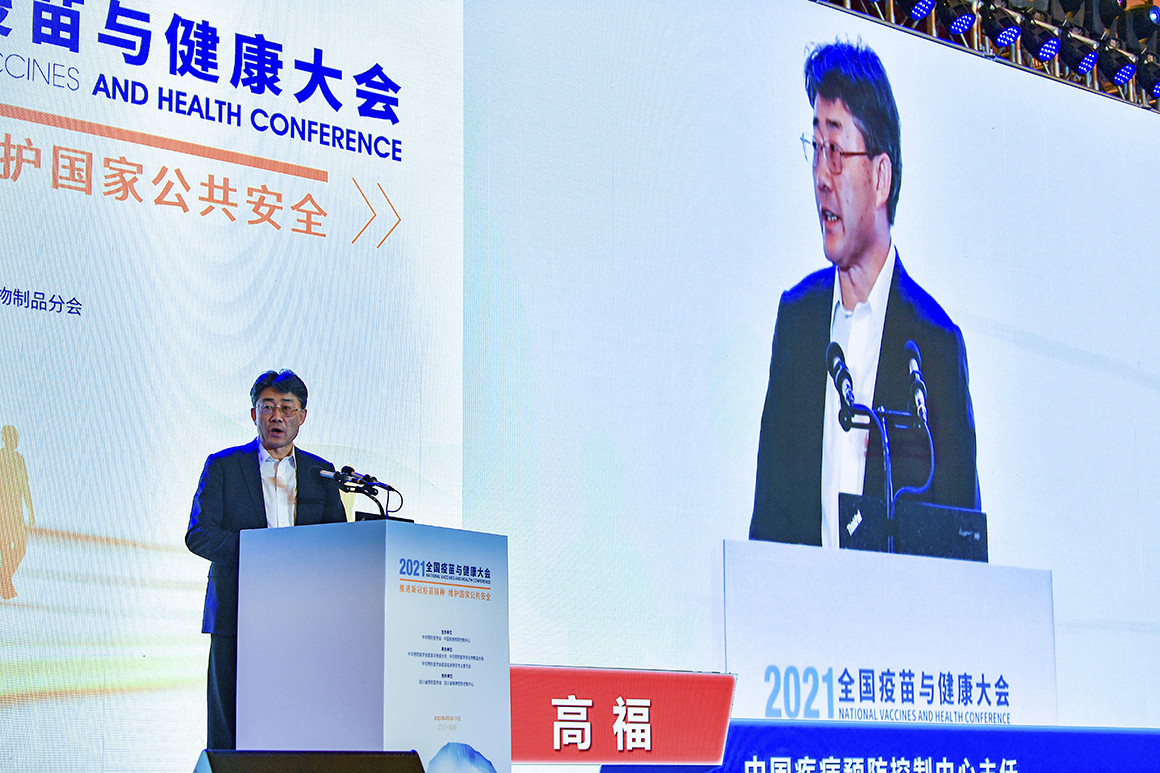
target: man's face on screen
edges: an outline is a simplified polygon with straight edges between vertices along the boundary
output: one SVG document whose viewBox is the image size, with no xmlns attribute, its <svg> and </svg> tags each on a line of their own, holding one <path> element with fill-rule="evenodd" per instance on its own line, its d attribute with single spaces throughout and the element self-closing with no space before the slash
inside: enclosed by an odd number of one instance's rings
<svg viewBox="0 0 1160 773">
<path fill-rule="evenodd" d="M 259 394 L 257 402 L 250 412 L 257 427 L 261 442 L 269 453 L 276 458 L 282 458 L 290 453 L 301 425 L 305 420 L 307 411 L 301 407 L 299 399 L 294 394 L 277 392 L 273 387 L 268 387 Z"/>
<path fill-rule="evenodd" d="M 876 219 L 885 200 L 881 193 L 882 153 L 875 157 L 866 156 L 864 139 L 847 107 L 840 99 L 831 100 L 819 97 L 815 101 L 814 122 L 815 162 L 813 170 L 814 191 L 826 258 L 843 270 L 857 264 L 871 253 L 876 237 Z"/>
</svg>

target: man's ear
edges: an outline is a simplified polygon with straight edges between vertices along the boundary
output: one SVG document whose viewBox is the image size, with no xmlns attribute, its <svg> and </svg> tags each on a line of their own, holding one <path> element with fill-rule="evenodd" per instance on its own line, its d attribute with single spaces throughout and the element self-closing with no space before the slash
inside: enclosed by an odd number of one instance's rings
<svg viewBox="0 0 1160 773">
<path fill-rule="evenodd" d="M 876 157 L 874 173 L 875 177 L 876 205 L 883 208 L 889 200 L 892 186 L 893 171 L 891 159 L 888 154 L 883 153 Z"/>
</svg>

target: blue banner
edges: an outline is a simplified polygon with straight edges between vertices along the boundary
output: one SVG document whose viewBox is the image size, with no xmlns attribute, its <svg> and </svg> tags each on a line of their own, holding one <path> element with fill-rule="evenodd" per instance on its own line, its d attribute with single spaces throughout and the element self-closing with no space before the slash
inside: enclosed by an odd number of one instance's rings
<svg viewBox="0 0 1160 773">
<path fill-rule="evenodd" d="M 1160 759 L 1160 731 L 1147 729 L 1046 727 L 987 727 L 861 724 L 818 722 L 793 723 L 762 720 L 735 720 L 730 723 L 722 766 L 646 766 L 649 773 L 910 773 L 1132 773 L 1157 770 Z M 604 766 L 601 773 L 628 773 L 642 766 Z"/>
<path fill-rule="evenodd" d="M 1037 727 L 894 726 L 836 723 L 794 723 L 753 720 L 731 722 L 721 770 L 748 773 L 1056 773 L 1106 771 L 1155 771 L 1160 760 L 1160 732 L 1153 730 L 1096 728 Z"/>
</svg>

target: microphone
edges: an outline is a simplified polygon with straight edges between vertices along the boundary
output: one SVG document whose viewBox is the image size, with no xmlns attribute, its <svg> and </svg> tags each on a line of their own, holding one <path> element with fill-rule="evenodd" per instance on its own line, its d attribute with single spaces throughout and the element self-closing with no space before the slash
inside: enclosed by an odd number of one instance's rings
<svg viewBox="0 0 1160 773">
<path fill-rule="evenodd" d="M 348 465 L 337 471 L 329 470 L 319 467 L 314 468 L 317 475 L 323 479 L 333 481 L 340 486 L 357 486 L 380 487 L 390 491 L 396 491 L 393 487 L 378 481 L 374 476 L 359 473 Z"/>
<path fill-rule="evenodd" d="M 848 412 L 853 406 L 855 402 L 851 375 L 844 361 L 844 354 L 838 342 L 831 341 L 826 351 L 827 368 L 841 399 L 843 412 Z"/>
<path fill-rule="evenodd" d="M 342 472 L 347 475 L 350 480 L 354 483 L 365 486 L 379 486 L 389 488 L 386 484 L 382 484 L 373 476 L 369 474 L 363 474 L 356 472 L 350 465 L 342 467 Z"/>
<path fill-rule="evenodd" d="M 910 376 L 912 399 L 915 413 L 924 426 L 927 422 L 927 415 L 926 398 L 927 392 L 921 370 L 921 356 L 916 343 L 912 340 L 908 340 L 905 346 L 908 357 L 908 368 Z"/>
<path fill-rule="evenodd" d="M 340 485 L 347 481 L 348 477 L 346 471 L 349 467 L 341 471 L 329 470 L 323 468 L 317 465 L 313 468 L 316 475 L 324 480 L 332 480 Z"/>
</svg>

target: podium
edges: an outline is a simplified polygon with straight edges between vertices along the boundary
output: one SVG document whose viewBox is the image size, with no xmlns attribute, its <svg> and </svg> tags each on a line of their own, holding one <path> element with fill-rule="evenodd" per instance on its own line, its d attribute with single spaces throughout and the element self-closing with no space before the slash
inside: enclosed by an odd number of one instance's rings
<svg viewBox="0 0 1160 773">
<path fill-rule="evenodd" d="M 498 771 L 510 770 L 510 700 L 507 537 L 394 521 L 371 521 L 242 531 L 240 543 L 237 714 L 237 748 L 261 750 L 359 751 L 416 750 L 425 765 L 447 744 L 466 744 L 489 760 Z"/>
<path fill-rule="evenodd" d="M 1057 718 L 1052 580 L 1050 571 L 1005 567 L 971 561 L 749 541 L 724 541 L 725 668 L 737 676 L 733 718 L 967 725 L 1055 725 Z"/>
</svg>

